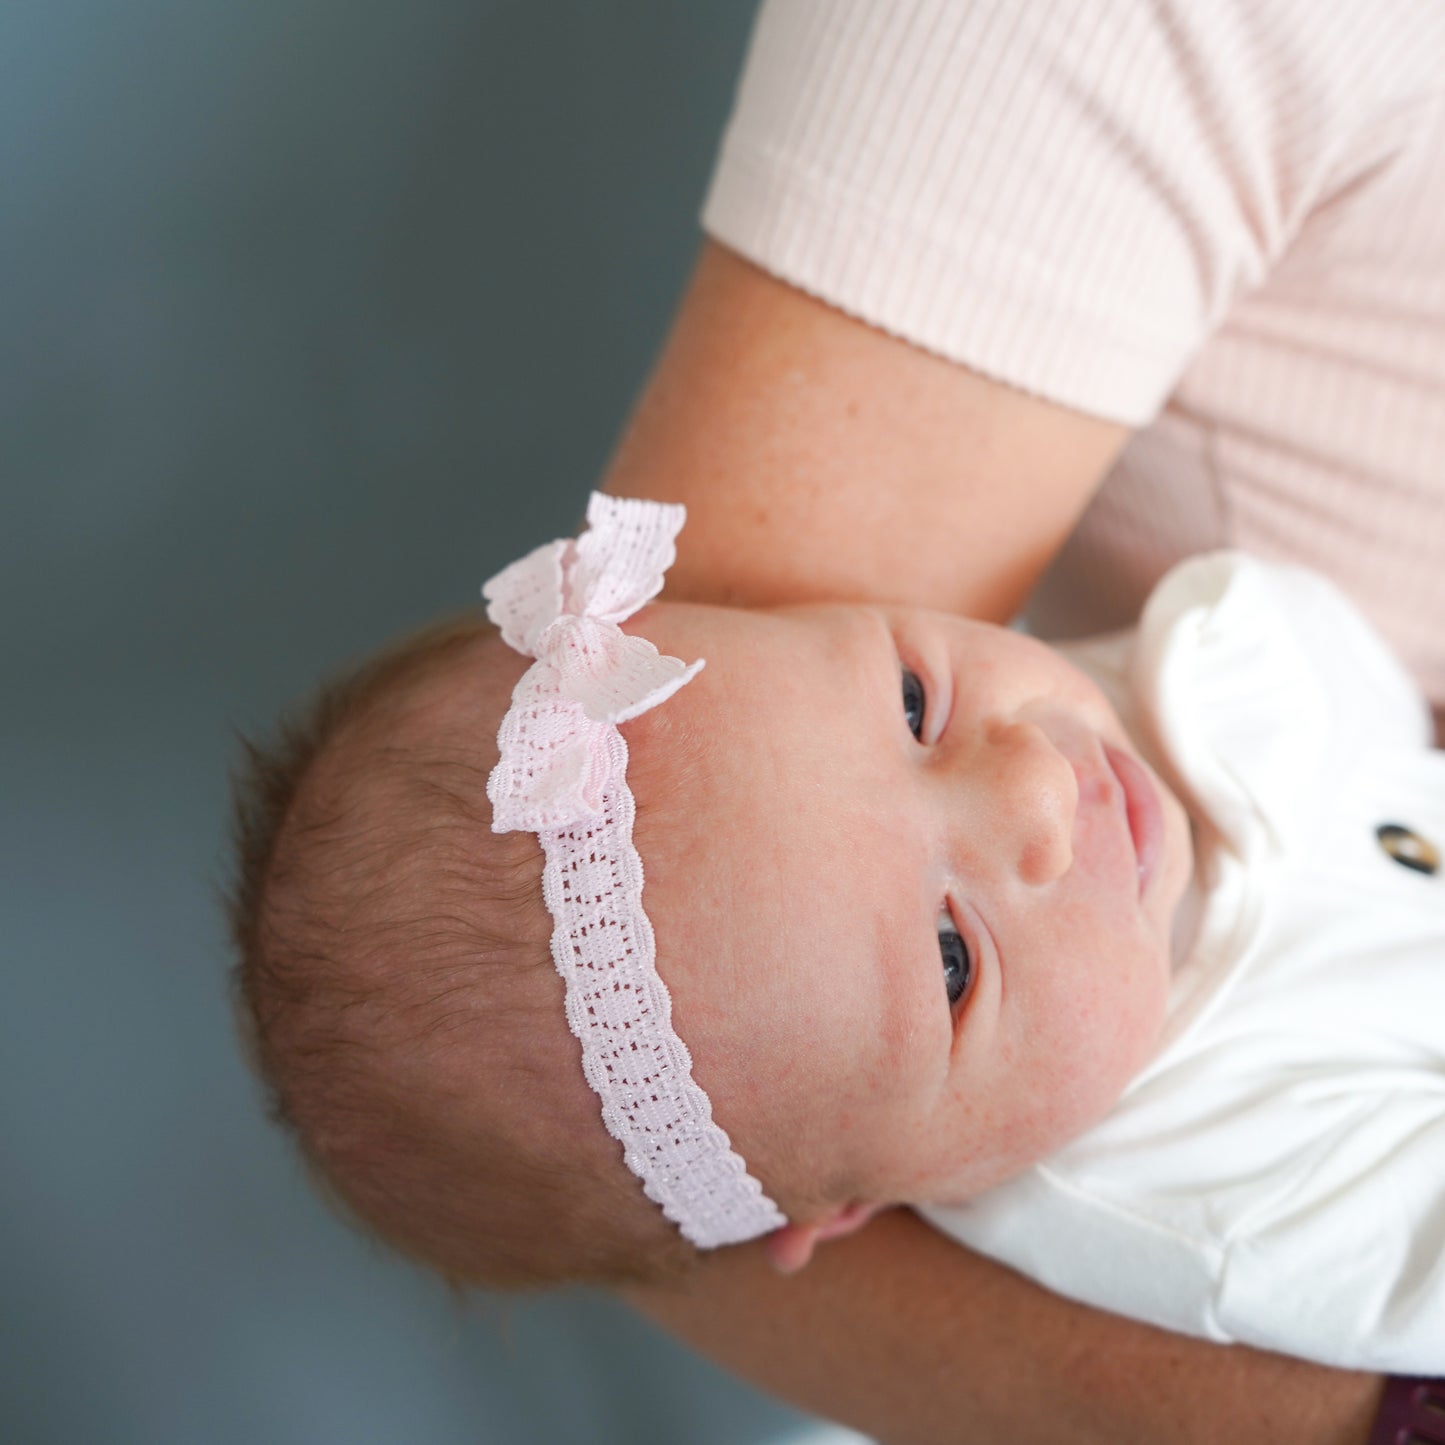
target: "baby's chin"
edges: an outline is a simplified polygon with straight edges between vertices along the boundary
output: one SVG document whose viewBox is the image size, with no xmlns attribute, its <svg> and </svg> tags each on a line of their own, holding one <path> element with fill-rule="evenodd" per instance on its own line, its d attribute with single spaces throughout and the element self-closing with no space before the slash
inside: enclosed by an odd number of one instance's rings
<svg viewBox="0 0 1445 1445">
<path fill-rule="evenodd" d="M 1183 914 L 1192 911 L 1196 862 L 1192 819 L 1181 800 L 1167 780 L 1151 767 L 1151 771 L 1157 783 L 1160 803 L 1165 823 L 1165 841 L 1158 885 L 1165 900 L 1170 931 L 1175 941 L 1171 951 L 1171 968 L 1178 959 L 1177 942 Z"/>
<path fill-rule="evenodd" d="M 929 1182 L 921 1187 L 897 1191 L 911 1196 L 894 1201 L 906 1206 L 949 1208 L 963 1206 L 994 1189 L 1015 1181 L 1080 1136 L 1097 1120 L 1091 1120 L 1089 1124 L 1078 1126 L 1053 1138 L 1037 1141 L 1034 1147 L 1024 1150 L 1002 1142 L 994 1149 L 984 1148 L 968 1162 L 949 1169 L 944 1177 Z"/>
</svg>

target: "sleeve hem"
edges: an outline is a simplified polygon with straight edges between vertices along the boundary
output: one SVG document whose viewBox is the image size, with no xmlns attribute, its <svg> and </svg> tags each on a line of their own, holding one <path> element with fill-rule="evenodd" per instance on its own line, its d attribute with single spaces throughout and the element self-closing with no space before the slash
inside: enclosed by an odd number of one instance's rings
<svg viewBox="0 0 1445 1445">
<path fill-rule="evenodd" d="M 1153 421 L 1197 345 L 1197 338 L 1182 339 L 1121 323 L 1130 306 L 1126 297 L 1081 306 L 1046 265 L 1012 247 L 1007 254 L 987 232 L 971 233 L 966 257 L 947 241 L 869 207 L 845 189 L 757 150 L 734 134 L 726 139 L 702 210 L 702 226 L 710 236 L 775 276 L 872 326 L 1025 392 L 1109 420 L 1137 427 Z"/>
</svg>

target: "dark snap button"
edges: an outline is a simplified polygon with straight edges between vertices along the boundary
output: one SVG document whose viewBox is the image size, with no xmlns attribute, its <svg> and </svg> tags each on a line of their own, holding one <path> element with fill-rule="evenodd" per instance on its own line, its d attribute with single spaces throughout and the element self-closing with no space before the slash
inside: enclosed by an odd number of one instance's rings
<svg viewBox="0 0 1445 1445">
<path fill-rule="evenodd" d="M 1435 875 L 1439 869 L 1441 860 L 1439 851 L 1434 844 L 1413 830 L 1395 823 L 1385 823 L 1376 828 L 1376 837 L 1383 851 L 1400 865 L 1426 875 Z"/>
</svg>

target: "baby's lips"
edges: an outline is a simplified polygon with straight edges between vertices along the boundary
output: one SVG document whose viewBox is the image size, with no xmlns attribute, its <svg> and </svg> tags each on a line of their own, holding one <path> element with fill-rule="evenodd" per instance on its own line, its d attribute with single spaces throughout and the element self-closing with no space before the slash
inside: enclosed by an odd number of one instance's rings
<svg viewBox="0 0 1445 1445">
<path fill-rule="evenodd" d="M 1164 818 L 1158 791 L 1142 764 L 1132 756 L 1105 743 L 1103 752 L 1123 792 L 1124 816 L 1137 864 L 1140 896 L 1145 893 L 1157 874 L 1164 843 Z"/>
</svg>

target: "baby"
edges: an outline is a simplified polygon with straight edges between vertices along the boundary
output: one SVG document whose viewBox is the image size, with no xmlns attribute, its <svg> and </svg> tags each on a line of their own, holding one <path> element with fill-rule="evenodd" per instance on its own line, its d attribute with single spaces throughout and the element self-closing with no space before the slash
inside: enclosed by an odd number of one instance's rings
<svg viewBox="0 0 1445 1445">
<path fill-rule="evenodd" d="M 1339 596 L 1316 579 L 1223 554 L 1186 565 L 1156 592 L 1139 632 L 1076 648 L 1075 660 L 1011 630 L 917 609 L 831 605 L 756 611 L 655 602 L 682 509 L 594 496 L 583 539 L 539 549 L 487 586 L 496 632 L 466 620 L 430 630 L 329 691 L 239 791 L 241 871 L 233 902 L 243 1014 L 276 1105 L 331 1190 L 397 1246 L 459 1280 L 508 1285 L 657 1279 L 696 1262 L 698 1251 L 758 1236 L 784 1272 L 892 1204 L 922 1206 L 935 1223 L 1064 1292 L 1168 1326 L 1361 1366 L 1430 1372 L 1445 1363 L 1445 1280 L 1436 1243 L 1444 1230 L 1445 1051 L 1422 1020 L 1444 997 L 1445 916 L 1426 833 L 1445 833 L 1445 775 L 1415 689 Z M 1359 1259 L 1359 1229 L 1387 1200 L 1390 1225 Z M 1430 826 L 1420 833 L 1385 814 L 1402 796 Z M 1363 843 L 1345 826 L 1357 813 L 1374 823 Z"/>
</svg>

